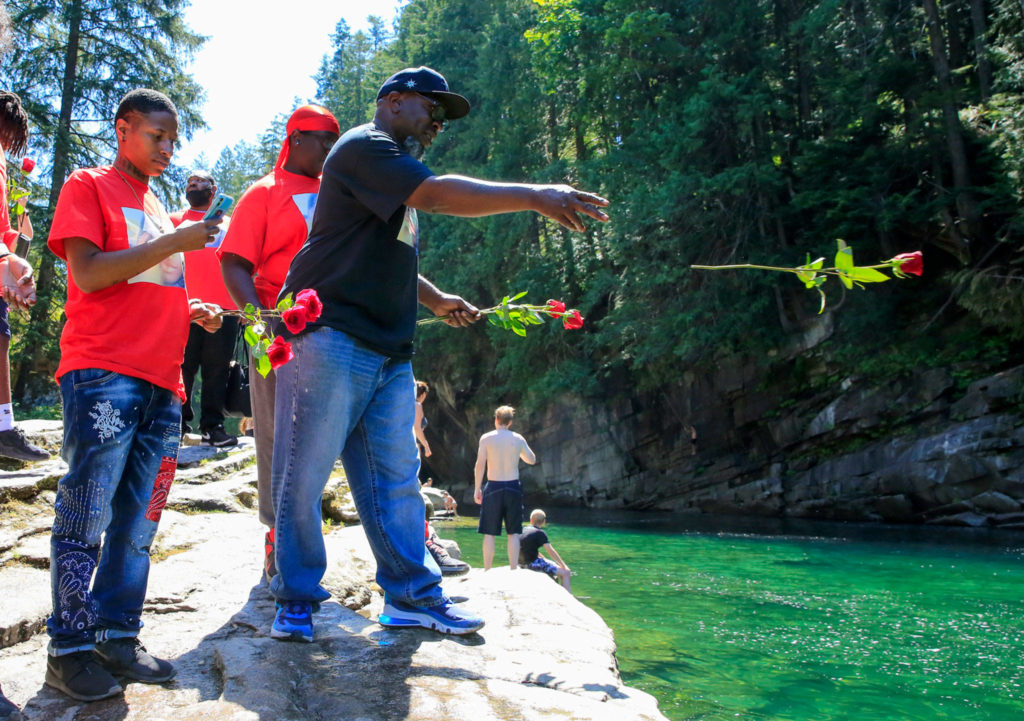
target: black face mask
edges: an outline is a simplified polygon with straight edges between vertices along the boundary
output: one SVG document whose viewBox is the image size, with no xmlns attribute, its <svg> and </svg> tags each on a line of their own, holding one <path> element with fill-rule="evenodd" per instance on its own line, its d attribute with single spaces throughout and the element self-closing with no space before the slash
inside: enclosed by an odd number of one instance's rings
<svg viewBox="0 0 1024 721">
<path fill-rule="evenodd" d="M 212 189 L 198 189 L 186 191 L 185 196 L 187 201 L 192 208 L 206 206 L 211 202 L 213 193 Z"/>
</svg>

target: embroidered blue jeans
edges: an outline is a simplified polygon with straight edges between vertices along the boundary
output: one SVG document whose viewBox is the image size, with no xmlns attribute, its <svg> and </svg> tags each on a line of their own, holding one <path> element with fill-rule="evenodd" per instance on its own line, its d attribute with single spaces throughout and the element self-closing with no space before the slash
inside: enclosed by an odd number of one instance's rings
<svg viewBox="0 0 1024 721">
<path fill-rule="evenodd" d="M 102 369 L 68 371 L 59 381 L 63 401 L 64 435 L 62 454 L 70 469 L 58 485 L 51 541 L 51 583 L 53 611 L 47 622 L 51 655 L 59 655 L 92 648 L 98 639 L 136 636 L 142 626 L 141 615 L 149 576 L 149 552 L 176 468 L 182 407 L 178 395 L 143 380 Z"/>
<path fill-rule="evenodd" d="M 276 561 L 278 573 L 272 580 L 270 590 L 279 601 L 299 600 L 317 603 L 331 597 L 321 584 L 327 561 L 322 533 L 321 496 L 336 459 L 340 455 L 360 518 L 377 563 L 377 581 L 388 597 L 417 606 L 435 606 L 443 602 L 440 571 L 425 546 L 423 534 L 425 507 L 419 492 L 419 459 L 413 433 L 415 406 L 414 381 L 410 361 L 395 360 L 363 347 L 347 334 L 327 327 L 308 332 L 292 340 L 295 359 L 277 370 L 272 487 L 276 516 Z"/>
</svg>

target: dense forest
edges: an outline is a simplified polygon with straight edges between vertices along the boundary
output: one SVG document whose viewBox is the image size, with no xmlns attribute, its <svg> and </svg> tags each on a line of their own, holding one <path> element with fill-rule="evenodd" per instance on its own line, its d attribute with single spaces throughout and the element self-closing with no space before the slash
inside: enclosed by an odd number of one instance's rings
<svg viewBox="0 0 1024 721">
<path fill-rule="evenodd" d="M 354 32 L 341 20 L 317 76 L 318 97 L 347 126 L 370 120 L 378 84 L 400 67 L 425 64 L 438 69 L 474 106 L 469 118 L 455 122 L 426 155 L 431 169 L 496 180 L 568 182 L 611 199 L 611 223 L 574 235 L 529 213 L 476 219 L 423 216 L 421 271 L 440 286 L 484 307 L 522 290 L 533 303 L 559 297 L 587 317 L 583 331 L 566 332 L 554 322 L 520 339 L 494 327 L 423 329 L 418 340 L 417 374 L 433 382 L 445 408 L 473 408 L 478 419 L 500 401 L 537 409 L 561 394 L 604 402 L 612 395 L 670 388 L 685 371 L 714 366 L 728 356 L 770 359 L 777 349 L 822 322 L 817 295 L 792 278 L 765 273 L 695 271 L 690 265 L 749 262 L 793 267 L 819 255 L 830 259 L 841 237 L 865 265 L 920 248 L 925 256 L 925 276 L 850 290 L 828 285 L 829 361 L 867 375 L 896 378 L 935 364 L 956 365 L 969 379 L 1018 357 L 1024 314 L 1024 0 L 733 0 L 413 0 L 402 7 L 392 28 L 371 17 L 370 32 Z M 181 0 L 116 3 L 11 0 L 16 50 L 2 62 L 0 83 L 22 94 L 33 117 L 33 152 L 47 171 L 36 223 L 40 239 L 32 250 L 42 297 L 31 318 L 17 322 L 13 363 L 16 395 L 28 404 L 51 393 L 61 319 L 64 270 L 44 248 L 46 221 L 66 172 L 110 156 L 110 128 L 103 121 L 126 89 L 143 84 L 166 91 L 180 106 L 186 133 L 202 123 L 201 91 L 183 70 L 202 39 L 181 24 Z M 273 164 L 284 115 L 263 134 L 224 151 L 213 170 L 223 189 L 236 195 Z M 164 185 L 169 198 L 179 177 Z"/>
</svg>

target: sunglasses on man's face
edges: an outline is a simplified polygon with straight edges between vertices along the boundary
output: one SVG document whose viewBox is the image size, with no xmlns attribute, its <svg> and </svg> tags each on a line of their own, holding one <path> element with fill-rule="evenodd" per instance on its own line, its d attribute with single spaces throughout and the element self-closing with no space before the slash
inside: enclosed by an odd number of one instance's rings
<svg viewBox="0 0 1024 721">
<path fill-rule="evenodd" d="M 442 131 L 447 128 L 446 109 L 442 104 L 431 98 L 420 93 L 414 93 L 427 100 L 430 104 L 430 118 L 434 121 L 442 124 Z"/>
</svg>

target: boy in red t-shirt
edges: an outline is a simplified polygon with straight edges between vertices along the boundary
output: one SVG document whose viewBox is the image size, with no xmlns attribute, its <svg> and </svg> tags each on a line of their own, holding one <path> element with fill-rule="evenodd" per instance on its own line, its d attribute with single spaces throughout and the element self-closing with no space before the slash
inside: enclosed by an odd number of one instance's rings
<svg viewBox="0 0 1024 721">
<path fill-rule="evenodd" d="M 274 308 L 293 258 L 306 241 L 320 185 L 320 177 L 327 154 L 339 137 L 340 129 L 337 120 L 327 109 L 317 105 L 305 105 L 294 111 L 287 122 L 286 133 L 274 170 L 248 188 L 237 203 L 230 226 L 218 251 L 225 285 L 239 308 L 251 303 L 258 308 Z M 250 391 L 257 456 L 257 486 L 259 519 L 268 529 L 265 538 L 265 574 L 268 580 L 277 573 L 274 558 L 274 536 L 275 514 L 271 493 L 271 474 L 274 439 L 276 376 L 274 370 L 263 378 L 250 358 Z"/>
<path fill-rule="evenodd" d="M 187 300 L 182 252 L 202 247 L 219 232 L 219 218 L 175 230 L 147 180 L 162 174 L 170 162 L 178 129 L 177 109 L 164 94 L 142 88 L 128 93 L 118 107 L 114 125 L 118 149 L 113 166 L 76 170 L 62 186 L 47 244 L 68 266 L 68 295 L 57 377 L 62 395 L 65 433 L 62 454 L 70 469 L 58 486 L 51 542 L 53 612 L 46 624 L 50 639 L 45 682 L 77 700 L 90 701 L 123 693 L 113 674 L 148 683 L 163 683 L 176 673 L 171 663 L 150 656 L 138 640 L 149 569 L 149 551 L 176 467 L 183 393 L 180 370 L 190 319 L 212 331 L 221 324 L 216 307 Z"/>
</svg>

